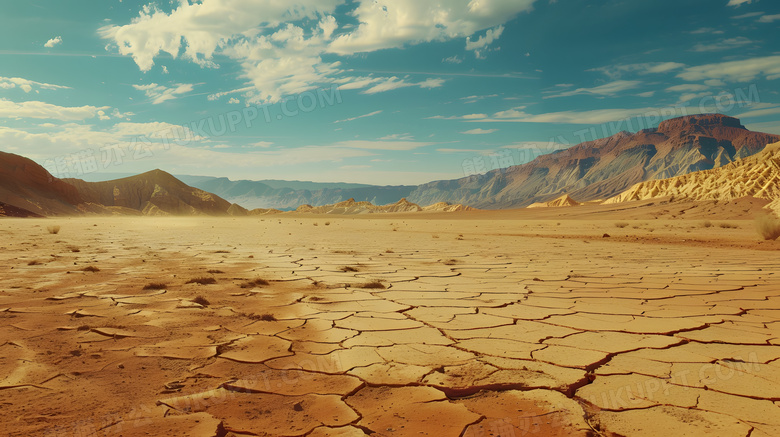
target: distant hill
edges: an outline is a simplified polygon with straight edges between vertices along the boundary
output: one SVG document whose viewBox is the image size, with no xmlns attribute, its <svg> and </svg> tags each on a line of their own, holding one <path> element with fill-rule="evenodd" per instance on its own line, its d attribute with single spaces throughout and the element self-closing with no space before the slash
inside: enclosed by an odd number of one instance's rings
<svg viewBox="0 0 780 437">
<path fill-rule="evenodd" d="M 335 204 L 318 206 L 302 205 L 295 210 L 299 213 L 334 214 L 345 214 L 349 215 L 360 214 L 392 213 L 407 212 L 453 212 L 457 211 L 474 210 L 472 208 L 461 205 L 452 205 L 445 203 L 439 203 L 424 207 L 418 205 L 410 202 L 406 199 L 402 199 L 395 203 L 384 205 L 375 205 L 370 202 L 360 201 L 351 198 L 347 200 Z"/>
<path fill-rule="evenodd" d="M 608 198 L 620 193 L 638 182 L 683 175 L 692 172 L 720 167 L 737 159 L 752 155 L 763 149 L 765 145 L 780 140 L 780 136 L 749 131 L 735 118 L 717 114 L 680 117 L 661 122 L 658 128 L 642 130 L 636 133 L 621 132 L 607 138 L 586 142 L 558 152 L 540 156 L 529 163 L 455 180 L 436 181 L 420 185 L 407 197 L 410 201 L 420 204 L 428 204 L 441 201 L 464 204 L 485 209 L 525 207 L 533 203 L 545 203 L 566 193 L 579 202 Z"/>
<path fill-rule="evenodd" d="M 179 176 L 181 180 L 193 186 L 218 195 L 230 201 L 241 205 L 247 208 L 271 208 L 283 210 L 293 210 L 302 205 L 307 204 L 315 206 L 321 206 L 341 202 L 351 198 L 361 201 L 371 202 L 376 205 L 382 205 L 396 202 L 405 197 L 414 190 L 416 186 L 378 186 L 358 184 L 334 183 L 325 183 L 290 181 L 267 180 L 257 181 L 243 180 L 233 181 L 227 178 L 220 178 L 197 176 Z"/>
</svg>

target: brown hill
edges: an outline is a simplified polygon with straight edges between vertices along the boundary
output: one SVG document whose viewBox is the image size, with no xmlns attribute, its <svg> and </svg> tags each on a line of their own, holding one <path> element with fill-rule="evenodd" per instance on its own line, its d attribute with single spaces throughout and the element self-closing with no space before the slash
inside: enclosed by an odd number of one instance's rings
<svg viewBox="0 0 780 437">
<path fill-rule="evenodd" d="M 409 200 L 421 205 L 443 201 L 472 205 L 479 208 L 500 208 L 523 207 L 536 202 L 544 203 L 565 193 L 581 201 L 607 198 L 618 194 L 637 183 L 649 180 L 673 177 L 696 171 L 720 167 L 734 160 L 755 154 L 767 144 L 780 140 L 780 136 L 749 131 L 743 127 L 738 119 L 718 114 L 680 117 L 662 122 L 658 128 L 642 130 L 634 134 L 621 132 L 607 138 L 586 142 L 558 152 L 540 156 L 530 163 L 450 181 L 437 181 L 421 185 L 409 195 Z"/>
<path fill-rule="evenodd" d="M 75 187 L 86 202 L 111 207 L 125 208 L 141 212 L 144 215 L 228 215 L 231 208 L 231 204 L 218 196 L 199 189 L 188 186 L 171 175 L 161 170 L 154 170 L 135 176 L 103 182 L 87 182 L 77 179 L 64 179 Z M 233 211 L 238 211 L 234 206 Z"/>
<path fill-rule="evenodd" d="M 0 202 L 24 210 L 40 215 L 73 214 L 78 212 L 77 205 L 83 201 L 76 188 L 60 179 L 55 178 L 44 168 L 31 160 L 15 154 L 0 152 Z"/>
<path fill-rule="evenodd" d="M 3 211 L 0 215 L 28 216 L 33 214 L 42 216 L 89 214 L 132 215 L 242 215 L 246 210 L 215 195 L 189 186 L 162 170 L 155 170 L 135 176 L 111 181 L 92 183 L 77 179 L 59 179 L 52 176 L 46 169 L 27 158 L 10 153 L 0 152 L 0 206 Z"/>
<path fill-rule="evenodd" d="M 640 183 L 635 185 L 626 191 L 605 201 L 606 204 L 666 197 L 676 200 L 685 200 L 704 201 L 708 200 L 729 201 L 749 196 L 770 201 L 767 207 L 780 213 L 780 142 L 766 146 L 764 150 L 757 154 L 715 169 L 700 171 L 677 177 Z"/>
</svg>

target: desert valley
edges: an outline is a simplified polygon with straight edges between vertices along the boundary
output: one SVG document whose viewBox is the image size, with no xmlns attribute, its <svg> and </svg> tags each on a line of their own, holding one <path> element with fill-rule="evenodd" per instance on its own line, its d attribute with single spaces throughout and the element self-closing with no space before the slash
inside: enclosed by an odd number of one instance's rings
<svg viewBox="0 0 780 437">
<path fill-rule="evenodd" d="M 780 437 L 780 3 L 769 0 L 565 0 L 129 0 L 90 2 L 34 1 L 6 2 L 0 14 L 0 437 Z"/>
<path fill-rule="evenodd" d="M 578 188 L 582 201 L 553 190 L 530 208 L 491 210 L 442 203 L 421 207 L 405 199 L 382 207 L 353 199 L 289 211 L 245 208 L 185 184 L 162 170 L 100 183 L 56 179 L 37 164 L 17 155 L 2 154 L 3 205 L 1 294 L 3 425 L 7 435 L 87 436 L 406 435 L 468 436 L 673 435 L 772 436 L 780 434 L 780 291 L 777 287 L 780 242 L 756 232 L 755 217 L 776 212 L 780 194 L 780 144 L 758 145 L 778 138 L 718 124 L 722 118 L 708 116 L 668 122 L 688 124 L 674 132 L 675 146 L 659 131 L 658 153 L 648 154 L 647 140 L 624 141 L 625 133 L 491 177 L 524 178 L 543 167 L 550 178 Z M 640 169 L 663 161 L 663 152 L 687 157 L 688 166 L 662 180 Z M 576 180 L 566 168 L 583 165 L 578 154 L 595 156 Z M 606 191 L 611 196 L 598 201 L 584 195 Z M 590 174 L 611 176 L 586 185 Z M 621 151 L 608 147 L 623 140 Z M 710 169 L 688 172 L 709 163 Z"/>
</svg>

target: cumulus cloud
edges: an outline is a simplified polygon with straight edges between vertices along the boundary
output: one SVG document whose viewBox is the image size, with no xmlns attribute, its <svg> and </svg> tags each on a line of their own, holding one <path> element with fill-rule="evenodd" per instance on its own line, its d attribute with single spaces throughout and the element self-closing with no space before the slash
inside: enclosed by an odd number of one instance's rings
<svg viewBox="0 0 780 437">
<path fill-rule="evenodd" d="M 187 93 L 193 90 L 194 84 L 176 84 L 172 87 L 168 87 L 154 83 L 146 85 L 132 85 L 137 90 L 143 91 L 153 104 L 159 104 L 169 100 L 175 99 L 179 96 Z"/>
<path fill-rule="evenodd" d="M 466 40 L 466 50 L 474 51 L 477 58 L 484 58 L 484 52 L 486 47 L 487 47 L 500 37 L 505 27 L 501 25 L 493 29 L 489 29 L 484 36 L 480 36 L 476 41 L 472 41 L 469 36 Z"/>
<path fill-rule="evenodd" d="M 99 28 L 99 33 L 120 54 L 132 57 L 141 71 L 150 71 L 157 55 L 166 53 L 175 58 L 180 57 L 205 67 L 218 67 L 213 56 L 218 53 L 238 62 L 242 69 L 242 76 L 251 89 L 244 92 L 248 103 L 267 103 L 279 101 L 285 96 L 302 92 L 343 78 L 345 74 L 337 60 L 323 61 L 324 55 L 347 55 L 426 42 L 469 37 L 482 30 L 489 29 L 485 35 L 468 44 L 481 51 L 504 31 L 502 24 L 522 12 L 530 11 L 535 0 L 444 0 L 434 3 L 415 0 L 359 0 L 349 5 L 351 18 L 357 25 L 339 23 L 333 15 L 336 7 L 347 4 L 345 0 L 294 0 L 287 2 L 272 0 L 204 0 L 198 3 L 182 1 L 169 12 L 152 5 L 146 5 L 132 22 L 122 25 L 113 24 Z M 405 87 L 435 88 L 444 82 L 440 79 L 416 82 L 390 77 L 380 79 L 364 92 L 368 94 Z"/>
<path fill-rule="evenodd" d="M 44 47 L 51 48 L 61 43 L 63 41 L 62 40 L 61 36 L 57 36 L 57 37 L 49 39 L 44 45 Z"/>
<path fill-rule="evenodd" d="M 345 54 L 374 51 L 382 49 L 402 47 L 409 44 L 471 36 L 478 31 L 498 26 L 508 21 L 521 12 L 531 11 L 534 0 L 482 0 L 478 1 L 446 0 L 431 2 L 415 0 L 361 0 L 352 14 L 360 23 L 354 31 L 339 36 L 330 44 L 329 51 L 334 53 Z"/>
<path fill-rule="evenodd" d="M 752 0 L 729 0 L 728 4 L 726 5 L 729 6 L 738 7 L 743 4 L 748 4 L 752 3 Z"/>
</svg>

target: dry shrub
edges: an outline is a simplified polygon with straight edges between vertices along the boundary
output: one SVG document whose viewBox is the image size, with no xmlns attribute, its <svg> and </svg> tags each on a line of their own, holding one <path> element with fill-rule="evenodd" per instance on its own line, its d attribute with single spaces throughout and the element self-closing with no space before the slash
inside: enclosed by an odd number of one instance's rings
<svg viewBox="0 0 780 437">
<path fill-rule="evenodd" d="M 757 216 L 755 222 L 758 233 L 766 240 L 777 240 L 780 236 L 780 218 L 770 213 L 764 214 Z"/>
<path fill-rule="evenodd" d="M 359 284 L 356 288 L 371 289 L 385 289 L 386 287 L 379 281 L 374 280 L 376 281 L 371 281 L 363 284 Z"/>
<path fill-rule="evenodd" d="M 89 266 L 81 269 L 82 271 L 87 272 L 99 272 L 100 270 L 98 267 L 94 266 Z"/>
<path fill-rule="evenodd" d="M 196 283 L 202 285 L 216 284 L 216 279 L 211 277 L 200 277 L 196 278 L 193 278 L 186 282 L 188 284 L 192 283 Z"/>
<path fill-rule="evenodd" d="M 701 226 L 705 228 L 709 228 L 713 226 L 712 222 L 708 220 L 705 220 L 705 221 L 701 223 Z"/>
<path fill-rule="evenodd" d="M 241 288 L 252 288 L 260 286 L 266 286 L 270 284 L 267 280 L 260 278 L 256 278 L 256 279 L 245 282 L 241 284 L 240 285 Z"/>
<path fill-rule="evenodd" d="M 47 229 L 48 233 L 53 234 L 58 234 L 60 231 L 61 227 L 58 225 L 53 225 L 51 226 L 47 226 Z"/>
<path fill-rule="evenodd" d="M 719 227 L 726 229 L 735 229 L 739 228 L 739 226 L 735 224 L 724 222 L 719 224 Z"/>
<path fill-rule="evenodd" d="M 162 290 L 167 289 L 167 284 L 165 283 L 150 283 L 143 287 L 143 290 Z"/>
<path fill-rule="evenodd" d="M 44 264 L 37 260 L 33 260 L 29 262 L 28 261 L 28 266 L 32 266 L 40 265 Z"/>
<path fill-rule="evenodd" d="M 630 224 L 626 222 L 618 222 L 614 225 L 618 228 L 624 228 L 628 226 Z"/>
<path fill-rule="evenodd" d="M 343 266 L 338 270 L 341 270 L 343 272 L 359 272 L 359 269 L 355 267 L 349 266 Z"/>
<path fill-rule="evenodd" d="M 210 303 L 207 299 L 202 296 L 198 296 L 192 300 L 194 302 L 205 307 L 210 305 Z"/>
<path fill-rule="evenodd" d="M 207 273 L 214 274 L 220 274 L 224 273 L 223 271 L 214 269 L 210 269 L 212 270 L 208 270 Z"/>
</svg>

